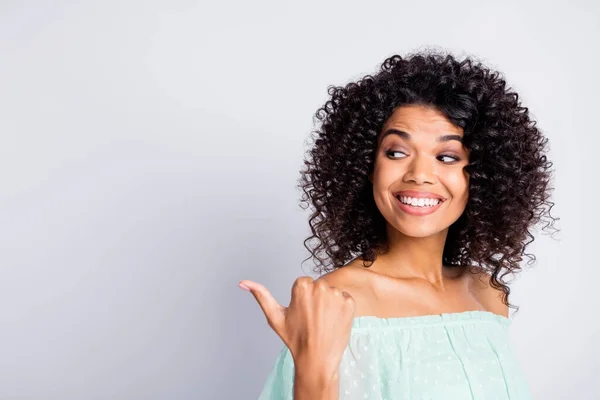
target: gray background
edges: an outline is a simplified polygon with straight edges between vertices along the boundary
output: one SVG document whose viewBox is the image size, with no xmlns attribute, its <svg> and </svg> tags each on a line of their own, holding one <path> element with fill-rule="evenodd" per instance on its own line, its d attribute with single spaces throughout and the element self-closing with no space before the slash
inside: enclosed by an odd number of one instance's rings
<svg viewBox="0 0 600 400">
<path fill-rule="evenodd" d="M 435 2 L 257 1 L 228 3 L 184 1 L 3 1 L 0 9 L 0 399 L 256 399 L 282 345 L 251 295 L 237 288 L 239 279 L 262 282 L 284 304 L 288 304 L 291 285 L 297 276 L 313 274 L 302 242 L 309 234 L 306 211 L 300 210 L 295 186 L 314 112 L 327 99 L 326 86 L 340 85 L 373 71 L 388 56 L 430 46 L 476 56 L 504 73 L 551 141 L 556 174 L 553 215 L 560 217 L 557 240 L 540 234 L 528 250 L 537 256 L 537 263 L 513 283 L 512 301 L 521 306 L 510 331 L 536 399 L 597 398 L 600 349 L 598 342 L 598 263 L 594 248 L 597 229 L 598 131 L 599 6 L 592 1 L 534 2 L 439 1 Z"/>
</svg>

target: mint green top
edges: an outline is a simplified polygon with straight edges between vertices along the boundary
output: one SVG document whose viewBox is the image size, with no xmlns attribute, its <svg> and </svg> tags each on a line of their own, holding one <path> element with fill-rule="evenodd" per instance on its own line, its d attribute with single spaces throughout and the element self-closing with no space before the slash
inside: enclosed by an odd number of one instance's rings
<svg viewBox="0 0 600 400">
<path fill-rule="evenodd" d="M 371 316 L 359 316 L 354 319 L 349 341 L 340 364 L 339 399 L 350 400 L 397 400 L 401 399 L 488 400 L 528 400 L 532 398 L 509 339 L 508 328 L 511 322 L 509 318 L 486 311 L 468 311 L 462 312 L 410 317 L 382 318 Z M 265 383 L 259 400 L 293 400 L 294 362 L 288 348 L 284 345 Z"/>
</svg>

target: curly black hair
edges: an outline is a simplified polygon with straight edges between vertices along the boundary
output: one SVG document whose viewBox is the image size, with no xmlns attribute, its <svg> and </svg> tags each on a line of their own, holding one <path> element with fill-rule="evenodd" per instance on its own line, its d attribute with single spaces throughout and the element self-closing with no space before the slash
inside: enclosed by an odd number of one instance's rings
<svg viewBox="0 0 600 400">
<path fill-rule="evenodd" d="M 534 238 L 529 228 L 544 220 L 543 230 L 551 228 L 557 219 L 549 215 L 554 203 L 549 200 L 552 162 L 546 158 L 548 139 L 544 137 L 530 116 L 528 108 L 521 105 L 518 94 L 508 87 L 501 73 L 494 71 L 469 57 L 459 60 L 449 53 L 420 51 L 406 56 L 394 55 L 384 60 L 378 72 L 342 86 L 329 86 L 327 91 L 330 97 L 314 116 L 320 123 L 314 134 L 314 144 L 307 154 L 298 184 L 303 193 L 299 204 L 304 209 L 313 206 L 309 221 L 312 234 L 303 243 L 317 262 L 315 272 L 323 273 L 342 267 L 357 255 L 372 264 L 378 252 L 388 250 L 386 222 L 375 204 L 369 175 L 373 170 L 378 137 L 385 122 L 397 107 L 410 104 L 432 107 L 440 111 L 455 125 L 464 129 L 463 145 L 470 150 L 469 163 L 465 168 L 469 175 L 469 199 L 463 214 L 450 226 L 443 253 L 443 264 L 450 266 L 473 266 L 489 273 L 491 286 L 503 291 L 503 303 L 512 308 L 508 300 L 510 289 L 503 277 L 521 270 L 520 262 L 526 255 L 532 264 L 536 257 L 524 251 Z"/>
</svg>

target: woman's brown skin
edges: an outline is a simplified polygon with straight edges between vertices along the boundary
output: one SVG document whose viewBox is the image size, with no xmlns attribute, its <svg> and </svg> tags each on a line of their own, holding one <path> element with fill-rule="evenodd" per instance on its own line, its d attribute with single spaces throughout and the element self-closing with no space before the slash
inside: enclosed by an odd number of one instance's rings
<svg viewBox="0 0 600 400">
<path fill-rule="evenodd" d="M 443 265 L 442 255 L 449 228 L 463 213 L 469 198 L 469 177 L 463 169 L 468 163 L 469 153 L 460 140 L 464 133 L 462 128 L 455 126 L 440 112 L 434 109 L 417 105 L 406 105 L 396 109 L 382 127 L 372 174 L 369 179 L 373 186 L 373 195 L 378 208 L 386 220 L 390 251 L 379 255 L 370 267 L 365 267 L 361 258 L 354 259 L 344 266 L 321 276 L 315 283 L 308 276 L 297 279 L 289 309 L 280 306 L 266 289 L 254 282 L 244 281 L 261 305 L 271 326 L 292 350 L 297 371 L 298 392 L 294 399 L 337 399 L 337 372 L 343 351 L 349 340 L 352 318 L 365 315 L 381 317 L 401 317 L 480 310 L 508 316 L 508 307 L 502 302 L 501 291 L 490 286 L 488 275 L 473 267 L 450 267 Z M 425 216 L 410 215 L 401 211 L 395 203 L 394 194 L 404 190 L 429 191 L 447 199 L 436 212 Z M 453 139 L 442 140 L 449 134 Z M 329 397 L 321 396 L 324 390 Z M 398 134 L 399 130 L 408 134 Z"/>
<path fill-rule="evenodd" d="M 285 307 L 279 304 L 271 293 L 263 286 L 255 282 L 244 280 L 240 282 L 240 287 L 247 287 L 261 307 L 269 325 L 278 335 L 289 349 L 293 358 L 295 367 L 294 400 L 338 399 L 339 381 L 338 369 L 345 349 L 349 341 L 352 322 L 355 315 L 355 301 L 348 293 L 331 286 L 324 280 L 314 281 L 312 277 L 304 276 L 297 278 L 292 287 L 292 295 L 289 307 Z"/>
</svg>

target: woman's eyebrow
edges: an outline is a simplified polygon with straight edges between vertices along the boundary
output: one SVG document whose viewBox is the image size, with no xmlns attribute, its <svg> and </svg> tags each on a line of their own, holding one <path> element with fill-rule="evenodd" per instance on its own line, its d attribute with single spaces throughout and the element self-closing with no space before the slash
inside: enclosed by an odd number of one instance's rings
<svg viewBox="0 0 600 400">
<path fill-rule="evenodd" d="M 411 140 L 412 136 L 408 133 L 404 131 L 394 128 L 390 128 L 384 132 L 381 139 L 391 134 L 399 135 L 401 137 L 407 140 Z M 462 143 L 463 141 L 461 135 L 452 134 L 454 135 L 444 135 L 437 137 L 436 142 L 445 142 L 453 140 L 456 140 Z"/>
</svg>

